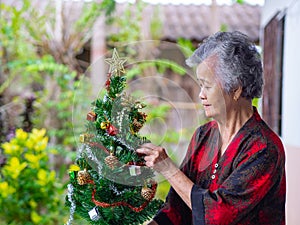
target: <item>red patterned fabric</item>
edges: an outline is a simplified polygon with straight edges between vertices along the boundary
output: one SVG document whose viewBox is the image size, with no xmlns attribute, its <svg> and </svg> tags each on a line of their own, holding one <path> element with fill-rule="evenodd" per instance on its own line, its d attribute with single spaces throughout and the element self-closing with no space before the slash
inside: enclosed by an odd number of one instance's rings
<svg viewBox="0 0 300 225">
<path fill-rule="evenodd" d="M 286 189 L 285 166 L 285 155 L 282 143 L 279 137 L 265 124 L 254 107 L 254 114 L 237 133 L 225 152 L 221 157 L 218 153 L 219 145 L 219 132 L 217 123 L 212 121 L 198 128 L 195 132 L 192 138 L 185 158 L 181 167 L 183 172 L 195 183 L 192 189 L 191 197 L 192 205 L 191 211 L 172 188 L 170 190 L 165 205 L 158 213 L 154 219 L 159 225 L 187 225 L 191 224 L 198 225 L 210 225 L 214 224 L 221 225 L 234 224 L 241 225 L 281 225 L 285 224 L 285 205 Z"/>
</svg>

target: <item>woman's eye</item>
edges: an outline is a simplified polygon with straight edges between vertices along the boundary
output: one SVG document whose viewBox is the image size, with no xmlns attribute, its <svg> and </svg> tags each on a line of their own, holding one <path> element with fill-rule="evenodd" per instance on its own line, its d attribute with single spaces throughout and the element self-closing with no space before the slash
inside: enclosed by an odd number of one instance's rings
<svg viewBox="0 0 300 225">
<path fill-rule="evenodd" d="M 208 90 L 213 87 L 210 86 L 207 86 L 205 85 L 199 84 L 200 89 L 204 89 Z"/>
</svg>

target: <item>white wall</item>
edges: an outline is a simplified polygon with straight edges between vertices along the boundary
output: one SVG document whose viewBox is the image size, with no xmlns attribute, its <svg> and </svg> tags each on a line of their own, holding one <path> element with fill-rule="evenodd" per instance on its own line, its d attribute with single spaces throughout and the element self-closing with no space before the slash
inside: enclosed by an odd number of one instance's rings
<svg viewBox="0 0 300 225">
<path fill-rule="evenodd" d="M 287 10 L 285 27 L 285 39 L 284 43 L 285 49 L 284 58 L 283 85 L 283 138 L 287 144 L 295 146 L 300 147 L 300 130 L 299 132 L 300 124 L 300 74 L 299 70 L 300 62 L 299 54 L 300 50 L 300 0 L 293 2 Z"/>
<path fill-rule="evenodd" d="M 283 59 L 283 84 L 282 133 L 282 138 L 285 145 L 286 155 L 287 188 L 287 202 L 286 207 L 287 225 L 300 225 L 300 215 L 299 211 L 300 207 L 300 197 L 299 193 L 300 177 L 300 167 L 298 166 L 300 157 L 300 55 L 300 0 L 266 0 L 262 15 L 261 23 L 263 28 L 277 12 L 281 12 L 285 14 L 284 58 Z"/>
<path fill-rule="evenodd" d="M 285 147 L 286 153 L 286 161 L 287 183 L 287 191 L 286 212 L 286 219 L 287 225 L 299 225 L 300 223 L 300 211 L 299 213 L 300 206 L 300 202 L 299 204 L 300 199 L 299 195 L 300 177 L 299 161 L 300 157 L 300 148 L 294 148 L 296 147 L 286 145 Z"/>
<path fill-rule="evenodd" d="M 292 147 L 286 149 L 287 163 L 287 181 L 288 179 L 287 188 L 287 219 L 288 225 L 296 225 L 300 224 L 300 217 L 299 213 L 300 203 L 299 191 L 300 179 L 300 167 L 298 166 L 300 157 L 300 112 L 300 70 L 299 72 L 300 60 L 299 56 L 300 48 L 300 0 L 292 2 L 289 6 L 286 11 L 285 36 L 284 46 L 285 46 L 284 58 L 283 79 L 283 128 L 282 132 L 284 141 L 287 145 Z"/>
</svg>

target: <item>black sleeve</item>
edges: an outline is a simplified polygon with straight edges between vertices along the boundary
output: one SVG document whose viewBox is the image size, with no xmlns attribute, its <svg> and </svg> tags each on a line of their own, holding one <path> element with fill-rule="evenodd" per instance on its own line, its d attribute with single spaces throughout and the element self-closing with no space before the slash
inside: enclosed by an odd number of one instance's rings
<svg viewBox="0 0 300 225">
<path fill-rule="evenodd" d="M 192 212 L 193 224 L 201 225 L 205 225 L 205 211 L 204 207 L 203 198 L 204 194 L 208 192 L 208 190 L 200 188 L 199 186 L 195 185 L 193 185 L 191 193 L 191 198 Z"/>
</svg>

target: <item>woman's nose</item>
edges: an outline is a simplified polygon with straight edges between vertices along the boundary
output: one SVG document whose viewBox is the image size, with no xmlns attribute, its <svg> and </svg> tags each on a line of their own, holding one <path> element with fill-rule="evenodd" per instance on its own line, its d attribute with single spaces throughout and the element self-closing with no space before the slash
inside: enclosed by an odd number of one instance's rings
<svg viewBox="0 0 300 225">
<path fill-rule="evenodd" d="M 203 90 L 203 88 L 201 88 L 199 94 L 199 99 L 202 100 L 206 98 L 206 96 Z"/>
</svg>

